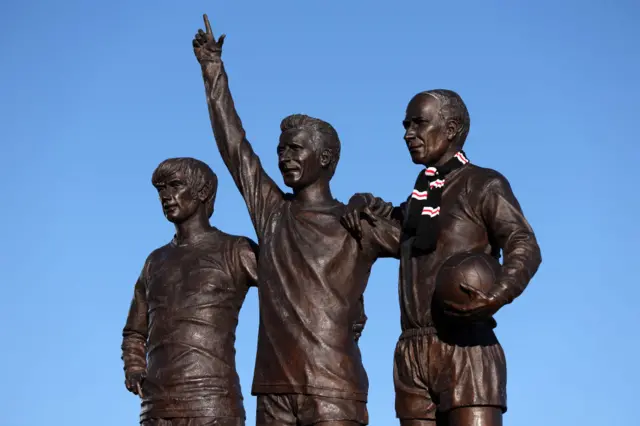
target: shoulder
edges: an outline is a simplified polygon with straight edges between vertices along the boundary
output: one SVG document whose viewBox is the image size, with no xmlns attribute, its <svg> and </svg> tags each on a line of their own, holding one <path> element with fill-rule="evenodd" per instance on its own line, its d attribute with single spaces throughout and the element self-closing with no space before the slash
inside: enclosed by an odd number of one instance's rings
<svg viewBox="0 0 640 426">
<path fill-rule="evenodd" d="M 258 252 L 258 247 L 257 243 L 250 238 L 243 236 L 233 236 L 235 250 L 241 255 L 254 255 Z"/>
<path fill-rule="evenodd" d="M 149 269 L 152 265 L 160 263 L 164 259 L 165 259 L 174 247 L 172 243 L 169 243 L 157 248 L 150 253 L 145 260 L 143 269 L 143 273 L 147 273 Z"/>
<path fill-rule="evenodd" d="M 496 170 L 479 166 L 474 164 L 470 164 L 466 166 L 462 177 L 465 181 L 467 189 L 477 194 L 483 194 L 490 190 L 496 189 L 501 190 L 510 189 L 510 184 L 506 177 Z"/>
<path fill-rule="evenodd" d="M 258 246 L 251 238 L 244 236 L 229 234 L 219 230 L 217 230 L 218 234 L 217 237 L 223 244 L 226 250 L 230 252 L 235 255 L 245 256 L 248 254 L 255 253 Z"/>
<path fill-rule="evenodd" d="M 155 249 L 148 255 L 145 263 L 150 263 L 161 259 L 165 257 L 167 253 L 171 252 L 174 247 L 173 242 L 168 243 Z"/>
</svg>

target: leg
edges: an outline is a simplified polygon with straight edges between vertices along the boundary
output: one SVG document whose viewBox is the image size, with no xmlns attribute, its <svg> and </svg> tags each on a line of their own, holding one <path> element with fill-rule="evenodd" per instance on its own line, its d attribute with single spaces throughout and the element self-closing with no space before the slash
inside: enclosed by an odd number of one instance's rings
<svg viewBox="0 0 640 426">
<path fill-rule="evenodd" d="M 256 426 L 297 426 L 297 420 L 294 414 L 294 408 L 292 404 L 292 399 L 296 396 L 287 395 L 266 394 L 257 396 Z"/>
<path fill-rule="evenodd" d="M 502 409 L 498 407 L 482 406 L 484 407 L 464 407 L 453 409 L 448 413 L 447 426 L 502 426 Z"/>
<path fill-rule="evenodd" d="M 438 398 L 438 410 L 443 413 L 443 424 L 447 426 L 502 426 L 502 413 L 506 412 L 506 364 L 503 351 L 492 330 L 476 329 L 465 334 L 459 330 L 457 336 L 443 336 L 434 344 L 430 353 L 431 373 L 434 385 L 434 390 Z"/>
<path fill-rule="evenodd" d="M 311 395 L 300 395 L 298 399 L 299 404 L 298 419 L 298 426 L 360 426 L 368 424 L 368 413 L 365 401 L 361 401 Z"/>
<path fill-rule="evenodd" d="M 394 369 L 395 407 L 396 415 L 400 420 L 401 426 L 435 426 L 437 413 L 435 404 L 431 397 L 429 377 L 425 374 L 427 370 L 428 350 L 432 336 L 414 336 L 400 339 L 396 347 L 394 358 Z"/>
<path fill-rule="evenodd" d="M 192 418 L 184 419 L 185 421 L 181 423 L 175 423 L 170 426 L 245 426 L 245 422 L 244 418 L 232 417 L 198 417 L 196 418 Z"/>
<path fill-rule="evenodd" d="M 405 420 L 400 420 L 400 425 L 403 426 L 436 426 L 436 421 L 434 420 L 411 419 L 410 419 L 403 419 Z"/>
<path fill-rule="evenodd" d="M 169 419 L 153 418 L 145 420 L 141 422 L 141 426 L 171 426 L 171 420 Z"/>
</svg>

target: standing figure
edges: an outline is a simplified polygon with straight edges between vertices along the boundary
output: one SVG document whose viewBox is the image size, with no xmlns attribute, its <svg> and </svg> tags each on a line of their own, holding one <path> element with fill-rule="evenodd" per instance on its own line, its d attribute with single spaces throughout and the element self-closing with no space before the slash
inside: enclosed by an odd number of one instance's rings
<svg viewBox="0 0 640 426">
<path fill-rule="evenodd" d="M 257 247 L 250 239 L 226 234 L 210 225 L 209 219 L 213 212 L 218 178 L 204 162 L 190 158 L 174 158 L 163 161 L 153 173 L 152 182 L 157 189 L 165 217 L 175 225 L 176 234 L 170 243 L 153 251 L 148 257 L 136 285 L 127 321 L 123 331 L 122 355 L 127 389 L 142 398 L 141 422 L 143 426 L 243 426 L 245 422 L 242 394 L 235 364 L 235 335 L 239 312 L 249 288 L 257 283 Z"/>
<path fill-rule="evenodd" d="M 304 115 L 292 115 L 282 120 L 280 141 L 277 147 L 278 165 L 285 183 L 294 193 L 284 193 L 266 173 L 247 139 L 228 87 L 228 79 L 221 58 L 222 36 L 216 42 L 205 14 L 206 33 L 200 29 L 193 42 L 195 54 L 201 65 L 212 126 L 219 151 L 246 203 L 260 244 L 259 274 L 260 302 L 260 322 L 257 354 L 252 393 L 257 396 L 257 424 L 274 426 L 322 424 L 328 426 L 367 424 L 368 420 L 367 407 L 368 381 L 356 340 L 362 326 L 362 298 L 373 264 L 377 258 L 394 256 L 398 251 L 399 227 L 389 220 L 379 219 L 374 225 L 366 223 L 367 237 L 358 242 L 340 222 L 347 207 L 332 197 L 329 184 L 337 165 L 340 152 L 340 141 L 334 128 L 327 122 Z"/>
<path fill-rule="evenodd" d="M 541 256 L 536 239 L 506 178 L 494 170 L 472 165 L 462 150 L 470 125 L 468 110 L 457 93 L 447 90 L 433 90 L 418 94 L 409 102 L 404 122 L 405 140 L 413 162 L 425 166 L 421 171 L 408 201 L 393 209 L 389 216 L 403 226 L 402 235 L 399 289 L 402 333 L 395 352 L 394 375 L 396 394 L 396 413 L 403 426 L 445 425 L 454 426 L 498 426 L 502 424 L 502 414 L 506 409 L 506 364 L 503 351 L 493 331 L 496 324 L 492 317 L 503 306 L 521 294 L 539 267 Z M 497 275 L 485 293 L 463 283 L 437 282 L 439 268 L 454 255 L 473 253 L 498 256 L 501 250 L 504 258 L 501 267 L 496 263 Z M 367 206 L 379 206 L 380 201 L 367 194 L 358 194 L 351 199 L 345 222 L 357 235 L 366 235 L 360 220 Z M 449 300 L 437 300 L 437 286 L 459 285 L 465 288 L 458 292 L 467 294 L 468 303 L 454 303 Z"/>
</svg>

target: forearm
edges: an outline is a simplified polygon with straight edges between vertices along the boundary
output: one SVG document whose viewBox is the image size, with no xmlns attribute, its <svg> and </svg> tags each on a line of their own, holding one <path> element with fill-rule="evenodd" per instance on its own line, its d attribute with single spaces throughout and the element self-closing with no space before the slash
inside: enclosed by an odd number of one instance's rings
<svg viewBox="0 0 640 426">
<path fill-rule="evenodd" d="M 513 231 L 503 250 L 503 264 L 497 281 L 496 296 L 502 299 L 507 303 L 511 302 L 516 298 L 521 295 L 536 272 L 541 262 L 541 253 L 535 237 L 532 232 L 524 229 Z"/>
<path fill-rule="evenodd" d="M 144 271 L 148 267 L 146 263 L 143 271 L 135 286 L 133 299 L 132 299 L 126 323 L 122 332 L 123 338 L 121 347 L 122 351 L 122 359 L 124 363 L 125 372 L 146 371 L 146 357 L 148 326 L 148 305 L 146 299 L 146 295 Z"/>
<path fill-rule="evenodd" d="M 362 294 L 358 301 L 358 316 L 356 320 L 353 325 L 353 329 L 355 336 L 356 341 L 358 341 L 365 327 L 368 318 L 367 317 L 365 311 L 364 302 L 364 298 Z"/>
<path fill-rule="evenodd" d="M 394 207 L 392 203 L 386 201 L 370 193 L 355 193 L 350 199 L 348 203 L 348 209 L 361 209 L 365 207 L 369 208 L 374 213 L 378 216 L 389 219 L 393 218 L 394 214 L 399 214 L 395 211 L 400 209 L 402 207 Z"/>
<path fill-rule="evenodd" d="M 145 371 L 147 366 L 146 359 L 146 337 L 138 332 L 126 328 L 123 332 L 123 340 L 121 348 L 122 350 L 122 359 L 124 363 L 124 370 L 127 372 L 132 372 Z"/>
<path fill-rule="evenodd" d="M 202 62 L 202 69 L 211 123 L 215 139 L 222 158 L 246 203 L 259 239 L 272 205 L 282 198 L 282 193 L 278 187 L 264 171 L 259 158 L 247 140 L 241 121 L 236 111 L 229 87 L 227 76 L 222 61 L 219 58 Z"/>
<path fill-rule="evenodd" d="M 222 61 L 220 58 L 203 62 L 202 70 L 210 119 L 215 140 L 222 158 L 225 164 L 231 173 L 238 187 L 242 190 L 242 183 L 240 177 L 240 170 L 242 166 L 242 149 L 251 150 L 241 120 L 237 113 L 229 87 L 228 78 Z"/>
</svg>

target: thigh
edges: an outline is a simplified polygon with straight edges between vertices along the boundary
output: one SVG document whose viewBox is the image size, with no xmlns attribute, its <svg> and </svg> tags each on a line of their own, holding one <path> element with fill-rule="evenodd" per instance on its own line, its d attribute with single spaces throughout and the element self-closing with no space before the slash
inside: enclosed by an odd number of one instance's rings
<svg viewBox="0 0 640 426">
<path fill-rule="evenodd" d="M 311 395 L 300 396 L 299 412 L 297 417 L 300 426 L 307 426 L 319 424 L 326 426 L 355 426 L 368 424 L 368 415 L 366 402 L 361 401 Z"/>
<path fill-rule="evenodd" d="M 463 407 L 454 409 L 447 413 L 447 426 L 502 426 L 502 409 L 498 407 L 492 407 L 486 406 L 484 407 Z"/>
<path fill-rule="evenodd" d="M 438 411 L 447 412 L 457 408 L 468 407 L 500 407 L 502 413 L 506 410 L 506 364 L 503 351 L 496 339 L 492 344 L 463 346 L 438 340 L 432 345 L 429 358 L 430 362 L 430 381 L 434 395 L 438 403 Z"/>
<path fill-rule="evenodd" d="M 400 426 L 435 426 L 437 425 L 436 420 L 411 419 L 403 419 L 405 420 L 400 420 Z"/>
<path fill-rule="evenodd" d="M 257 396 L 256 423 L 257 426 L 297 426 L 297 421 L 290 395 L 265 394 Z"/>
<path fill-rule="evenodd" d="M 397 418 L 401 420 L 434 421 L 436 417 L 436 405 L 431 397 L 430 384 L 426 372 L 428 368 L 428 362 L 429 336 L 416 336 L 409 338 L 401 339 L 397 344 L 394 356 L 394 369 L 395 409 Z"/>
<path fill-rule="evenodd" d="M 173 426 L 171 421 L 170 419 L 154 418 L 150 418 L 152 419 L 147 419 L 141 422 L 141 426 Z"/>
<path fill-rule="evenodd" d="M 181 423 L 172 423 L 172 426 L 245 426 L 245 421 L 243 418 L 231 417 L 199 417 L 195 418 L 184 419 L 187 421 Z"/>
</svg>

